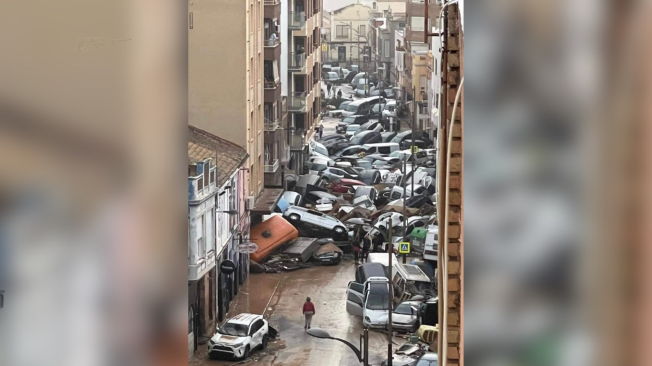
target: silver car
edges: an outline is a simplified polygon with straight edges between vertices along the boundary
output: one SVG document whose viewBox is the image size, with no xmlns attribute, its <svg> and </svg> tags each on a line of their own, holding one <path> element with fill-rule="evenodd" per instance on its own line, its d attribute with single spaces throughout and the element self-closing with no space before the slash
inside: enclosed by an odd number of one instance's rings
<svg viewBox="0 0 652 366">
<path fill-rule="evenodd" d="M 294 206 L 290 206 L 283 214 L 284 217 L 295 226 L 300 223 L 306 224 L 315 227 L 332 231 L 338 238 L 336 239 L 344 239 L 348 237 L 346 227 L 342 222 L 335 218 L 317 211 L 307 209 L 302 207 Z"/>
<path fill-rule="evenodd" d="M 404 331 L 412 333 L 416 332 L 420 325 L 419 320 L 419 309 L 422 302 L 414 301 L 405 301 L 398 305 L 394 310 L 392 314 L 392 328 L 400 331 Z"/>
</svg>

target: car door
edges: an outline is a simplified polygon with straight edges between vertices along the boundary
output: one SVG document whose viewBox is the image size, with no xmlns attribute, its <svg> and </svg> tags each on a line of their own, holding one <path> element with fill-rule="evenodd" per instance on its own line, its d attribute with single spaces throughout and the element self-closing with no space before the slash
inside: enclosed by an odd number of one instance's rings
<svg viewBox="0 0 652 366">
<path fill-rule="evenodd" d="M 363 296 L 364 289 L 364 285 L 353 281 L 348 283 L 347 294 L 347 300 L 346 309 L 348 313 L 353 315 L 362 317 L 363 313 L 364 301 L 364 294 Z"/>
<path fill-rule="evenodd" d="M 263 323 L 262 319 L 258 319 L 252 324 L 250 332 L 251 338 L 252 336 L 251 343 L 251 349 L 252 349 L 259 346 L 262 342 L 263 335 L 264 331 L 263 327 L 264 323 Z"/>
</svg>

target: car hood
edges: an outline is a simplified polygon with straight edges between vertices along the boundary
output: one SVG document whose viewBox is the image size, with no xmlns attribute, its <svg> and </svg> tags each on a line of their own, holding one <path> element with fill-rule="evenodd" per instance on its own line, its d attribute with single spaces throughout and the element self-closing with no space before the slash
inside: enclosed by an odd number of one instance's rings
<svg viewBox="0 0 652 366">
<path fill-rule="evenodd" d="M 412 322 L 416 317 L 413 315 L 401 314 L 393 313 L 392 316 L 392 322 L 395 323 L 401 323 L 406 324 Z"/>
<path fill-rule="evenodd" d="M 388 311 L 386 310 L 372 310 L 366 309 L 365 312 L 365 316 L 369 317 L 371 323 L 387 323 L 388 319 Z"/>
<path fill-rule="evenodd" d="M 242 343 L 246 341 L 247 337 L 241 337 L 219 334 L 221 333 L 216 333 L 211 339 L 212 342 L 217 344 L 221 344 L 232 345 Z"/>
</svg>

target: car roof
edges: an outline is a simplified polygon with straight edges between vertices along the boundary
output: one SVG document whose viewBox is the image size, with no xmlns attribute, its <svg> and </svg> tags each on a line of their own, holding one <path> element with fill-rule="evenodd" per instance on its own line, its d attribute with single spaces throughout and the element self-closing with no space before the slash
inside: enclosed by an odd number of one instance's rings
<svg viewBox="0 0 652 366">
<path fill-rule="evenodd" d="M 398 146 L 398 143 L 385 142 L 383 143 L 376 143 L 366 144 L 362 145 L 363 149 L 365 147 L 381 147 L 394 146 L 394 145 Z M 368 132 L 372 132 L 374 131 L 370 131 Z M 375 155 L 377 154 L 373 154 L 371 155 Z"/>
<path fill-rule="evenodd" d="M 262 316 L 257 314 L 243 313 L 241 313 L 229 319 L 228 322 L 232 322 L 232 323 L 249 325 L 258 319 L 262 319 Z"/>
</svg>

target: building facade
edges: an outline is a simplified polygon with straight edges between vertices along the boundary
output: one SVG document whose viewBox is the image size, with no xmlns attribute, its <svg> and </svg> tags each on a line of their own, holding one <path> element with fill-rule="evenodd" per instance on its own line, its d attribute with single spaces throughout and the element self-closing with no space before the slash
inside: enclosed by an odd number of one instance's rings
<svg viewBox="0 0 652 366">
<path fill-rule="evenodd" d="M 264 176 L 264 187 L 283 187 L 284 167 L 288 164 L 290 156 L 287 132 L 288 128 L 287 119 L 287 93 L 283 93 L 283 80 L 281 72 L 283 50 L 287 48 L 281 36 L 281 26 L 283 22 L 287 22 L 287 17 L 283 17 L 282 5 L 280 0 L 264 0 L 264 7 L 264 79 Z"/>
<path fill-rule="evenodd" d="M 188 267 L 188 275 L 189 355 L 196 350 L 199 337 L 208 337 L 213 336 L 217 322 L 223 320 L 235 295 L 248 276 L 248 255 L 238 253 L 237 246 L 243 239 L 249 237 L 249 214 L 245 206 L 247 188 L 245 166 L 248 156 L 244 148 L 197 128 L 189 126 L 188 131 Z M 220 271 L 221 263 L 230 259 L 235 265 L 236 270 L 234 274 L 226 275 Z"/>
<path fill-rule="evenodd" d="M 379 79 L 384 80 L 392 85 L 396 84 L 398 80 L 398 74 L 396 70 L 395 60 L 396 56 L 396 30 L 404 31 L 406 24 L 406 18 L 404 13 L 395 13 L 390 9 L 386 11 L 374 11 L 370 12 L 369 22 L 370 26 L 370 42 L 372 54 L 376 64 Z"/>
<path fill-rule="evenodd" d="M 249 0 L 244 2 L 236 0 L 206 0 L 189 2 L 188 61 L 189 124 L 225 139 L 245 148 L 249 158 L 246 164 L 248 170 L 247 195 L 255 198 L 260 195 L 264 187 L 264 83 L 264 5 L 262 1 Z"/>
<path fill-rule="evenodd" d="M 359 3 L 355 3 L 330 12 L 325 13 L 324 17 L 328 18 L 329 28 L 330 33 L 327 36 L 326 56 L 324 58 L 324 62 L 341 64 L 343 66 L 354 64 L 360 64 L 366 60 L 362 56 L 369 53 L 366 48 L 369 44 L 369 13 L 373 8 Z"/>
<path fill-rule="evenodd" d="M 307 154 L 307 144 L 313 137 L 321 121 L 320 115 L 321 105 L 321 26 L 322 0 L 288 0 L 287 43 L 288 48 L 287 59 L 287 70 L 288 100 L 287 104 L 289 129 L 293 132 L 289 134 L 291 153 L 288 167 L 296 171 L 302 166 Z"/>
</svg>

